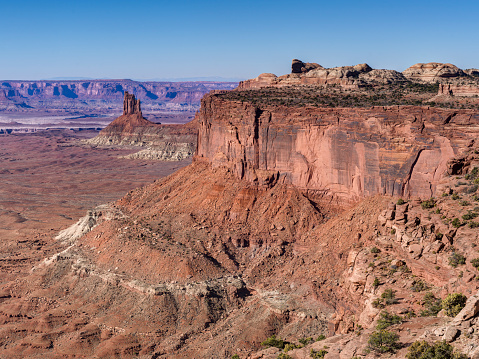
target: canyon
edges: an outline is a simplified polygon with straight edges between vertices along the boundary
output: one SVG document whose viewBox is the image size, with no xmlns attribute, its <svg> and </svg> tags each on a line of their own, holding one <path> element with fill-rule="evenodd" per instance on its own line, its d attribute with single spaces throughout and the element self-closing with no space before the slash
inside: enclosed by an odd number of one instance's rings
<svg viewBox="0 0 479 359">
<path fill-rule="evenodd" d="M 403 343 L 386 355 L 402 359 L 416 340 L 445 340 L 470 358 L 479 358 L 478 234 L 479 128 L 479 111 L 474 72 L 446 64 L 418 64 L 403 73 L 373 69 L 365 64 L 331 69 L 293 59 L 291 74 L 280 76 L 268 74 L 243 82 L 233 91 L 215 90 L 204 96 L 194 120 L 184 126 L 158 125 L 145 119 L 137 97 L 122 92 L 124 113 L 96 136 L 74 144 L 84 151 L 134 151 L 131 144 L 163 154 L 168 143 L 176 154 L 186 143 L 195 147 L 192 163 L 143 187 L 132 189 L 120 199 L 93 206 L 78 220 L 69 219 L 42 236 L 45 249 L 24 265 L 20 276 L 12 266 L 0 286 L 0 354 L 10 357 L 51 357 L 232 358 L 311 358 L 372 358 L 381 355 L 370 342 L 386 312 L 399 318 L 387 328 Z M 448 316 L 446 307 L 430 315 L 424 297 L 442 299 L 458 291 L 469 298 L 460 312 Z M 132 165 L 141 158 L 122 154 L 119 160 Z M 288 343 L 270 345 L 273 335 Z M 147 162 L 152 167 L 176 162 Z M 471 90 L 457 91 L 467 83 Z"/>
<path fill-rule="evenodd" d="M 120 80 L 64 80 L 16 81 L 8 80 L 0 81 L 0 129 L 14 129 L 19 130 L 51 127 L 64 128 L 103 128 L 121 113 L 121 101 L 126 91 L 142 98 L 145 115 L 153 122 L 170 123 L 184 123 L 190 121 L 199 107 L 200 100 L 202 96 L 212 90 L 228 90 L 236 87 L 238 83 L 230 82 L 210 82 L 206 81 L 192 82 L 176 82 L 138 81 L 124 79 Z"/>
</svg>

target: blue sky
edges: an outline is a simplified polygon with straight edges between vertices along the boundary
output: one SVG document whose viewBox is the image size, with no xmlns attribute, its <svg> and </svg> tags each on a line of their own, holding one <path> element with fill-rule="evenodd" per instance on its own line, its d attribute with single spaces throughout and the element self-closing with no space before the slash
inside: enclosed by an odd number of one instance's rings
<svg viewBox="0 0 479 359">
<path fill-rule="evenodd" d="M 40 79 L 58 77 L 123 78 L 143 79 L 207 77 L 252 78 L 263 72 L 271 72 L 279 75 L 289 73 L 291 60 L 297 58 L 329 67 L 355 64 L 366 62 L 374 68 L 389 68 L 401 71 L 417 62 L 451 62 L 462 68 L 479 67 L 479 2 L 473 1 L 368 1 L 260 1 L 192 1 L 104 0 L 60 1 L 0 0 L 0 79 Z"/>
</svg>

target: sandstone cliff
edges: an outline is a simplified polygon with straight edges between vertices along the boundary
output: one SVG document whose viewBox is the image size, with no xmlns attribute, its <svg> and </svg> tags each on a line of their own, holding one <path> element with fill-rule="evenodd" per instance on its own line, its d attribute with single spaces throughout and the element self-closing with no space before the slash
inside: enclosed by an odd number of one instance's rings
<svg viewBox="0 0 479 359">
<path fill-rule="evenodd" d="M 125 92 L 124 97 L 123 114 L 116 119 L 100 132 L 98 136 L 86 141 L 87 144 L 97 146 L 138 146 L 146 148 L 128 157 L 133 158 L 152 159 L 161 160 L 180 160 L 192 156 L 196 147 L 196 130 L 193 122 L 188 125 L 164 125 L 152 123 L 143 117 L 140 104 L 140 100 L 137 100 L 134 95 Z"/>
<path fill-rule="evenodd" d="M 198 117 L 199 130 L 197 158 L 206 160 L 216 166 L 228 166 L 238 178 L 262 185 L 267 185 L 281 177 L 288 183 L 309 192 L 314 192 L 319 196 L 334 196 L 346 201 L 354 201 L 366 196 L 381 194 L 396 196 L 417 196 L 427 198 L 435 194 L 437 185 L 445 174 L 447 162 L 478 138 L 479 114 L 471 110 L 451 110 L 422 107 L 380 107 L 349 109 L 345 108 L 328 109 L 309 107 L 265 106 L 226 100 L 220 95 L 208 95 L 202 101 L 202 107 Z"/>
</svg>

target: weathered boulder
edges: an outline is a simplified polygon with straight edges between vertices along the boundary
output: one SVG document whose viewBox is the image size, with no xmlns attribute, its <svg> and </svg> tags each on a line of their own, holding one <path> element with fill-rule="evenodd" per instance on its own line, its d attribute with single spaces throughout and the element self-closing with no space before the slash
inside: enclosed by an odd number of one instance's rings
<svg viewBox="0 0 479 359">
<path fill-rule="evenodd" d="M 474 295 L 470 297 L 467 299 L 465 307 L 460 311 L 454 319 L 452 323 L 456 325 L 464 321 L 466 321 L 477 316 L 479 313 L 479 292 Z"/>
<path fill-rule="evenodd" d="M 442 78 L 453 78 L 466 75 L 463 71 L 454 65 L 449 63 L 442 63 L 432 62 L 430 63 L 419 63 L 414 65 L 403 71 L 403 75 L 407 78 L 413 80 L 419 80 L 427 82 L 434 82 Z"/>
</svg>

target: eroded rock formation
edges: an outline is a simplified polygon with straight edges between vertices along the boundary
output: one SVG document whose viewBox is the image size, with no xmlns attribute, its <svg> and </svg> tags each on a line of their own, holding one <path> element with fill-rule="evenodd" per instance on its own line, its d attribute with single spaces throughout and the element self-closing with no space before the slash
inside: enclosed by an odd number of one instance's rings
<svg viewBox="0 0 479 359">
<path fill-rule="evenodd" d="M 197 158 L 206 160 L 216 166 L 227 166 L 240 178 L 265 186 L 282 176 L 287 183 L 308 191 L 315 191 L 320 195 L 334 195 L 348 202 L 367 196 L 378 194 L 429 197 L 434 195 L 436 187 L 446 171 L 446 163 L 478 136 L 479 114 L 470 110 L 449 110 L 409 106 L 384 108 L 330 109 L 307 107 L 294 108 L 283 106 L 255 106 L 251 104 L 224 100 L 218 95 L 209 95 L 202 100 L 202 108 L 198 116 L 199 132 Z"/>
<path fill-rule="evenodd" d="M 181 160 L 192 156 L 196 147 L 196 131 L 195 122 L 185 125 L 162 125 L 151 122 L 144 118 L 141 111 L 140 100 L 137 100 L 133 94 L 125 92 L 123 106 L 123 115 L 117 118 L 99 133 L 99 135 L 87 141 L 88 144 L 96 146 L 139 146 L 145 148 L 140 151 L 128 157 L 133 158 L 163 160 Z"/>
</svg>

